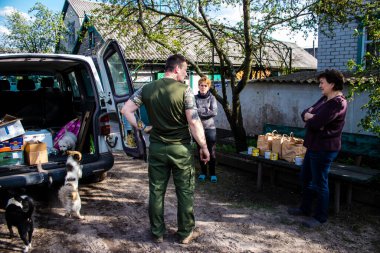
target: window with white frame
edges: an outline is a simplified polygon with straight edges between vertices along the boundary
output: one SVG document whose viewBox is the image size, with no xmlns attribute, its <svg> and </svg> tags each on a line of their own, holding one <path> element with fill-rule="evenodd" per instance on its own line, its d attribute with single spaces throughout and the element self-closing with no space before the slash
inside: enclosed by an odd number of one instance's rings
<svg viewBox="0 0 380 253">
<path fill-rule="evenodd" d="M 363 29 L 362 48 L 362 57 L 365 57 L 366 53 L 370 53 L 371 55 L 375 57 L 379 57 L 380 55 L 380 50 L 379 45 L 380 47 L 380 41 L 377 41 L 373 39 L 373 38 L 368 31 L 369 30 L 365 28 Z M 362 59 L 366 62 L 362 62 L 365 63 L 367 65 L 371 64 L 371 63 L 370 59 Z"/>
</svg>

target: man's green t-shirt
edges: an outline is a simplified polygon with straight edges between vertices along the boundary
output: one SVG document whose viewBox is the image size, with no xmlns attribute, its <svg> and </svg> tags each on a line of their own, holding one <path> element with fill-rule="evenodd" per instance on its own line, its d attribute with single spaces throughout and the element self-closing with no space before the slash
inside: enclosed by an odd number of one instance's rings
<svg viewBox="0 0 380 253">
<path fill-rule="evenodd" d="M 194 108 L 194 97 L 188 85 L 176 81 L 170 78 L 162 78 L 162 79 L 154 81 L 142 87 L 131 99 L 135 104 L 139 106 L 143 103 L 145 105 L 149 119 L 153 128 L 150 134 L 150 142 L 162 142 L 170 144 L 189 144 L 191 140 L 191 137 L 188 124 L 186 117 L 185 110 Z"/>
</svg>

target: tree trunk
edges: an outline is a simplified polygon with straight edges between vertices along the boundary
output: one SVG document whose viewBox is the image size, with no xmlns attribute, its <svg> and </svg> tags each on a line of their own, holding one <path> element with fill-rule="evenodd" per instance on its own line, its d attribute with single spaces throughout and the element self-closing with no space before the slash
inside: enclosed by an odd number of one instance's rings
<svg viewBox="0 0 380 253">
<path fill-rule="evenodd" d="M 215 90 L 212 91 L 214 95 L 218 101 L 222 106 L 231 129 L 234 138 L 236 150 L 237 153 L 243 151 L 247 150 L 247 145 L 246 132 L 243 124 L 243 120 L 240 101 L 240 92 L 242 88 L 235 85 L 234 80 L 231 79 L 232 97 L 232 108 L 227 99 L 225 90 L 222 97 L 217 94 Z"/>
<path fill-rule="evenodd" d="M 230 124 L 231 128 L 235 141 L 236 151 L 237 153 L 243 151 L 247 150 L 247 145 L 246 132 L 242 124 L 240 126 L 236 125 Z"/>
<path fill-rule="evenodd" d="M 233 97 L 235 106 L 236 106 L 233 111 L 230 110 L 228 105 L 227 102 L 225 102 L 221 103 L 228 121 L 235 141 L 236 150 L 237 154 L 238 152 L 247 150 L 247 146 L 246 133 L 243 123 L 243 120 L 241 112 L 239 94 L 235 94 L 235 97 Z"/>
</svg>

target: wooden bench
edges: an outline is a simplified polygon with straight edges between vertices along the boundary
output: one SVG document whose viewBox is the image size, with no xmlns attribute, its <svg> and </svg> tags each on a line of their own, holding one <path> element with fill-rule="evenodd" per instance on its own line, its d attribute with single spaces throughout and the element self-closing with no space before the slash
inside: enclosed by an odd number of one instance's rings
<svg viewBox="0 0 380 253">
<path fill-rule="evenodd" d="M 341 183 L 343 182 L 347 184 L 347 196 L 346 201 L 348 205 L 351 205 L 352 199 L 352 188 L 353 184 L 358 184 L 365 185 L 380 176 L 380 169 L 374 169 L 366 168 L 354 165 L 348 165 L 336 163 L 332 163 L 329 173 L 329 177 L 333 180 L 335 185 L 334 204 L 335 213 L 338 213 L 340 209 Z M 358 134 L 354 134 L 344 133 L 342 139 L 343 152 L 359 155 L 372 155 L 375 157 L 380 157 L 380 139 L 375 136 L 365 136 Z M 274 185 L 275 174 L 275 170 L 281 169 L 300 173 L 301 167 L 283 160 L 272 160 L 266 159 L 262 156 L 255 157 L 250 155 L 249 156 L 246 151 L 239 154 L 242 158 L 246 159 L 257 165 L 257 189 L 261 191 L 262 187 L 263 165 L 274 168 L 271 172 L 271 181 Z M 274 130 L 281 134 L 288 134 L 292 131 L 296 137 L 304 137 L 305 131 L 303 128 L 291 127 L 268 124 L 264 125 L 264 133 L 271 132 Z M 363 149 L 363 153 L 359 151 Z"/>
</svg>

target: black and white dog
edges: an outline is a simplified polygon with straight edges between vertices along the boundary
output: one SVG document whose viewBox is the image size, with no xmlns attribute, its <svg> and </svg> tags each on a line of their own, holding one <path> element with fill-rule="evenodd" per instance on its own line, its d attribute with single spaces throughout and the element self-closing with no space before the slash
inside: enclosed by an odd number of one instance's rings
<svg viewBox="0 0 380 253">
<path fill-rule="evenodd" d="M 25 195 L 21 195 L 15 194 L 15 196 L 9 199 L 5 211 L 5 216 L 10 235 L 12 238 L 14 235 L 12 227 L 17 227 L 19 234 L 25 245 L 24 251 L 22 252 L 27 252 L 31 249 L 32 245 L 32 236 L 34 228 L 33 224 L 33 220 L 32 216 L 34 211 L 34 205 L 33 201 L 29 196 Z"/>
</svg>

